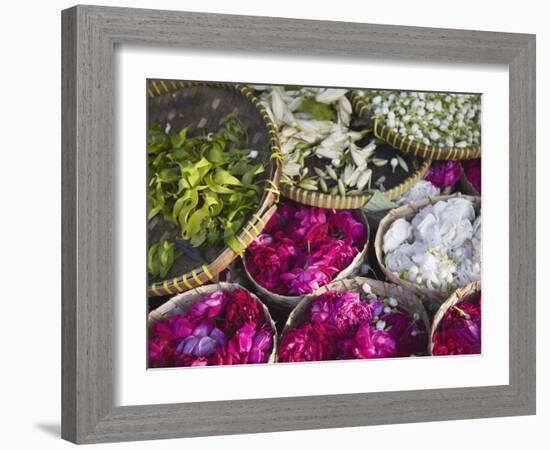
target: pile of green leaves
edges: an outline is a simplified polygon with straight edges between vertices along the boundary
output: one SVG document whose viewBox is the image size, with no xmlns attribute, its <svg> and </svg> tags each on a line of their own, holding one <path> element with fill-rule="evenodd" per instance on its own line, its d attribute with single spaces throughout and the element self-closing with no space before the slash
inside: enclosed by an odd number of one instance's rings
<svg viewBox="0 0 550 450">
<path fill-rule="evenodd" d="M 247 130 L 233 113 L 219 121 L 222 128 L 219 133 L 210 133 L 192 137 L 187 136 L 187 127 L 176 133 L 168 134 L 157 124 L 151 126 L 148 132 L 148 161 L 149 169 L 148 192 L 148 216 L 149 220 L 160 214 L 166 222 L 176 225 L 179 229 L 180 235 L 179 240 L 196 248 L 208 243 L 214 247 L 224 242 L 236 251 L 241 250 L 235 236 L 241 229 L 250 213 L 258 208 L 261 194 L 258 177 L 265 169 L 262 163 L 257 161 L 257 153 L 247 147 Z"/>
<path fill-rule="evenodd" d="M 164 240 L 163 241 L 155 243 L 149 248 L 148 255 L 148 268 L 150 273 L 161 278 L 162 279 L 166 277 L 175 260 L 181 253 L 176 247 L 175 243 Z"/>
</svg>

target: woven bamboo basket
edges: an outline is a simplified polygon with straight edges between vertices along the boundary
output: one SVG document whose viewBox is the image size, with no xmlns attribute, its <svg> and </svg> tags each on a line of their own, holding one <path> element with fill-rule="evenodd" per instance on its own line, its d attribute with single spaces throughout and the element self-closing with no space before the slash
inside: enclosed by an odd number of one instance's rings
<svg viewBox="0 0 550 450">
<path fill-rule="evenodd" d="M 466 194 L 469 195 L 476 196 L 480 196 L 481 194 L 474 186 L 467 177 L 466 172 L 462 164 L 461 165 L 460 167 L 462 175 L 459 181 L 461 190 Z"/>
<path fill-rule="evenodd" d="M 431 301 L 440 306 L 450 294 L 429 289 L 412 282 L 402 279 L 396 274 L 386 268 L 384 254 L 382 249 L 384 236 L 394 221 L 400 218 L 412 219 L 420 210 L 429 205 L 433 205 L 439 201 L 454 198 L 463 198 L 468 200 L 473 203 L 476 213 L 479 214 L 481 207 L 481 197 L 467 196 L 459 194 L 430 197 L 419 202 L 412 202 L 408 204 L 392 210 L 381 220 L 376 234 L 374 246 L 377 260 L 380 267 L 388 280 L 401 286 L 406 289 L 411 291 L 423 298 L 425 302 Z"/>
<path fill-rule="evenodd" d="M 163 128 L 168 122 L 174 130 L 188 126 L 188 135 L 193 136 L 203 132 L 218 131 L 220 119 L 232 112 L 248 127 L 249 143 L 259 151 L 258 159 L 263 162 L 267 170 L 260 176 L 264 183 L 264 191 L 257 211 L 250 215 L 249 219 L 237 237 L 243 251 L 256 238 L 275 211 L 279 195 L 279 183 L 281 171 L 280 152 L 276 130 L 266 110 L 248 87 L 236 84 L 176 81 L 178 80 L 149 80 L 147 88 L 148 98 L 148 123 L 159 123 Z M 202 263 L 183 257 L 177 259 L 165 280 L 153 279 L 149 281 L 148 296 L 171 295 L 191 289 L 211 281 L 237 257 L 238 253 L 227 246 L 221 245 L 215 248 L 201 247 Z M 157 216 L 149 224 L 149 240 L 158 241 L 177 234 L 177 228 L 165 222 L 162 218 Z"/>
<path fill-rule="evenodd" d="M 441 160 L 462 160 L 479 158 L 481 155 L 481 146 L 475 146 L 466 148 L 450 147 L 438 147 L 431 145 L 426 145 L 417 140 L 410 140 L 403 137 L 379 121 L 374 117 L 367 104 L 355 91 L 351 91 L 349 97 L 354 110 L 357 115 L 367 122 L 368 126 L 372 129 L 375 136 L 407 154 L 424 159 Z"/>
<path fill-rule="evenodd" d="M 264 301 L 275 308 L 285 310 L 293 309 L 307 294 L 296 296 L 287 296 L 274 293 L 265 288 L 256 282 L 247 269 L 245 260 L 243 257 L 243 264 L 244 270 L 248 278 L 255 288 L 261 295 Z M 367 217 L 362 211 L 358 210 L 357 212 L 357 216 L 365 226 L 367 237 L 363 249 L 358 253 L 348 267 L 341 271 L 335 278 L 335 280 L 352 277 L 356 275 L 359 271 L 361 266 L 367 255 L 370 236 L 370 230 Z"/>
<path fill-rule="evenodd" d="M 336 209 L 357 209 L 363 207 L 371 198 L 373 194 L 366 192 L 362 194 L 340 196 L 342 195 L 332 195 L 316 191 L 310 191 L 291 184 L 281 183 L 280 189 L 282 195 L 298 203 L 316 207 Z M 410 176 L 406 176 L 388 189 L 383 192 L 385 197 L 389 200 L 393 200 L 399 197 L 409 190 L 413 185 L 424 177 L 428 171 L 430 164 L 429 160 L 423 161 L 409 157 L 407 164 L 415 170 Z M 376 179 L 382 175 L 387 177 L 392 175 L 387 167 L 378 168 L 374 166 L 373 171 L 372 179 Z M 387 146 L 386 151 L 395 152 Z"/>
<path fill-rule="evenodd" d="M 355 292 L 362 292 L 362 287 L 366 282 L 371 288 L 371 292 L 377 296 L 386 297 L 394 297 L 398 302 L 398 307 L 406 312 L 411 316 L 416 313 L 422 321 L 427 333 L 430 329 L 430 322 L 428 316 L 421 300 L 416 294 L 406 290 L 399 286 L 381 281 L 363 277 L 348 278 L 336 280 L 327 285 L 304 297 L 300 303 L 290 313 L 281 335 L 282 336 L 289 330 L 296 327 L 301 324 L 307 312 L 309 306 L 315 298 L 324 293 L 333 290 L 340 292 L 348 291 Z"/>
<path fill-rule="evenodd" d="M 167 302 L 149 313 L 148 318 L 148 327 L 157 322 L 179 314 L 183 314 L 187 312 L 192 305 L 205 295 L 219 291 L 226 292 L 231 292 L 238 289 L 246 289 L 238 284 L 221 282 L 220 283 L 203 285 L 186 292 L 176 295 Z M 267 363 L 271 363 L 275 361 L 277 345 L 277 331 L 268 309 L 255 294 L 247 290 L 254 299 L 259 303 L 261 307 L 266 319 L 274 333 L 273 342 L 273 348 Z"/>
<path fill-rule="evenodd" d="M 432 355 L 433 347 L 433 336 L 447 312 L 454 306 L 464 301 L 474 300 L 481 292 L 481 281 L 477 281 L 469 284 L 462 288 L 455 290 L 449 298 L 443 303 L 434 316 L 431 328 L 430 337 L 428 347 L 429 355 Z"/>
</svg>

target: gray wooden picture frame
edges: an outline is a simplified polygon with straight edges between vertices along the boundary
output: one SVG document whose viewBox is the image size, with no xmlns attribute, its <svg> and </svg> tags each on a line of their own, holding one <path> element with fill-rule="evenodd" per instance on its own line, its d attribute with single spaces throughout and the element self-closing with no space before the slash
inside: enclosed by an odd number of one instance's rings
<svg viewBox="0 0 550 450">
<path fill-rule="evenodd" d="M 62 438 L 78 443 L 86 443 L 357 426 L 380 424 L 535 414 L 535 402 L 535 39 L 535 35 L 319 21 L 87 6 L 76 6 L 62 12 L 62 329 Z M 116 44 L 142 44 L 171 47 L 262 52 L 266 54 L 301 54 L 327 57 L 386 58 L 420 61 L 504 64 L 509 68 L 510 136 L 510 279 L 509 385 L 497 386 L 247 400 L 115 407 L 113 401 L 113 328 L 115 264 L 113 258 L 114 161 L 113 126 L 114 78 L 113 55 Z"/>
</svg>

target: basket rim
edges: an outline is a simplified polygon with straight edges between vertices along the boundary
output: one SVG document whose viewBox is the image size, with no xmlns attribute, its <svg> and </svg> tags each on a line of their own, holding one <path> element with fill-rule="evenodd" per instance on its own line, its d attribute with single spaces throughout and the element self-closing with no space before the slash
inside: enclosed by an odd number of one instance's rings
<svg viewBox="0 0 550 450">
<path fill-rule="evenodd" d="M 271 161 L 269 174 L 264 181 L 265 185 L 263 194 L 258 207 L 236 237 L 242 248 L 242 252 L 261 232 L 268 221 L 275 211 L 280 194 L 279 187 L 282 170 L 281 155 L 277 132 L 275 126 L 264 107 L 248 86 L 234 83 L 226 83 L 164 79 L 149 79 L 147 83 L 148 99 L 172 94 L 189 88 L 198 87 L 223 89 L 236 92 L 255 107 L 265 127 L 268 136 L 271 153 Z M 187 291 L 211 281 L 221 272 L 230 265 L 239 254 L 225 244 L 212 261 L 207 264 L 199 265 L 183 274 L 173 278 L 152 283 L 148 283 L 147 296 L 151 297 L 176 294 Z"/>
<path fill-rule="evenodd" d="M 406 154 L 411 154 L 415 157 L 434 160 L 462 160 L 475 159 L 481 157 L 481 145 L 463 148 L 453 147 L 438 147 L 431 145 L 427 145 L 415 139 L 411 140 L 404 138 L 376 119 L 365 101 L 353 89 L 349 94 L 349 98 L 352 104 L 354 110 L 358 116 L 365 120 L 372 129 L 376 137 L 383 140 L 397 149 Z"/>
<path fill-rule="evenodd" d="M 278 334 L 275 323 L 267 307 L 259 297 L 253 292 L 238 283 L 222 282 L 202 285 L 176 295 L 149 313 L 147 317 L 147 327 L 148 331 L 152 324 L 170 317 L 169 313 L 175 310 L 179 310 L 183 313 L 187 311 L 181 307 L 189 307 L 206 294 L 218 291 L 226 292 L 241 289 L 246 291 L 253 299 L 259 303 L 265 316 L 266 320 L 269 324 L 273 332 L 273 347 L 267 363 L 274 363 L 278 345 Z"/>
<path fill-rule="evenodd" d="M 430 356 L 432 356 L 433 348 L 433 335 L 439 326 L 445 315 L 451 307 L 468 300 L 472 296 L 481 293 L 481 280 L 470 283 L 462 288 L 456 289 L 445 301 L 440 307 L 434 316 L 431 327 L 428 345 L 428 352 Z"/>
<path fill-rule="evenodd" d="M 257 290 L 264 296 L 265 296 L 268 303 L 272 303 L 275 307 L 282 308 L 286 310 L 290 309 L 294 309 L 307 294 L 292 296 L 287 296 L 275 293 L 270 291 L 258 283 L 249 272 L 246 265 L 245 254 L 241 258 L 246 276 Z M 362 223 L 366 226 L 367 237 L 364 245 L 360 252 L 356 255 L 350 264 L 337 274 L 335 278 L 331 282 L 342 279 L 347 278 L 352 274 L 359 264 L 363 262 L 368 253 L 369 244 L 371 241 L 371 232 L 367 214 L 361 210 L 355 210 L 360 215 Z"/>
<path fill-rule="evenodd" d="M 423 323 L 427 334 L 430 331 L 431 327 L 429 318 L 421 298 L 416 294 L 398 285 L 380 280 L 360 276 L 352 277 L 335 280 L 328 284 L 305 296 L 295 308 L 290 313 L 280 334 L 281 338 L 291 329 L 295 328 L 301 324 L 305 313 L 310 304 L 319 296 L 331 290 L 355 292 L 362 289 L 363 284 L 367 283 L 371 287 L 373 294 L 381 296 L 388 296 L 387 291 L 394 291 L 391 296 L 396 296 L 399 304 L 409 315 L 418 312 Z M 417 311 L 412 311 L 411 302 L 416 304 Z M 276 362 L 278 359 L 278 352 L 276 356 Z M 429 349 L 426 348 L 426 354 Z"/>
<path fill-rule="evenodd" d="M 481 192 L 478 192 L 477 190 L 468 178 L 462 164 L 460 164 L 461 176 L 460 180 L 459 181 L 462 188 L 466 193 L 467 195 L 480 196 L 481 196 Z"/>
<path fill-rule="evenodd" d="M 382 249 L 383 243 L 383 237 L 393 222 L 401 217 L 406 217 L 417 214 L 420 210 L 429 205 L 433 205 L 439 201 L 443 201 L 455 198 L 462 198 L 472 202 L 478 211 L 481 207 L 481 196 L 475 196 L 465 195 L 461 193 L 457 193 L 450 195 L 431 196 L 420 201 L 412 202 L 391 210 L 383 217 L 379 224 L 374 242 L 375 255 L 379 266 L 388 280 L 403 287 L 405 289 L 412 291 L 425 298 L 437 302 L 440 306 L 450 294 L 429 289 L 425 287 L 401 278 L 387 268 L 384 262 L 384 253 Z M 403 214 L 406 210 L 407 214 Z"/>
<path fill-rule="evenodd" d="M 332 195 L 321 192 L 313 191 L 309 191 L 300 187 L 281 182 L 280 189 L 283 196 L 296 202 L 310 206 L 335 209 L 358 209 L 363 207 L 371 198 L 373 194 L 369 193 L 345 196 L 337 195 Z M 399 184 L 381 193 L 390 201 L 396 199 L 407 191 L 415 184 L 422 179 L 427 173 L 431 164 L 431 160 L 424 160 L 420 165 L 416 171 Z"/>
</svg>

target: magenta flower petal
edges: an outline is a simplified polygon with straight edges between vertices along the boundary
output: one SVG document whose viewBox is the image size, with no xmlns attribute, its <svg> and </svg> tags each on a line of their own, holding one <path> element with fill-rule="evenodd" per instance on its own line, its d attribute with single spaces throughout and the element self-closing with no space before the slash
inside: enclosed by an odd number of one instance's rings
<svg viewBox="0 0 550 450">
<path fill-rule="evenodd" d="M 433 161 L 429 169 L 425 179 L 431 182 L 435 186 L 439 188 L 452 187 L 457 183 L 461 176 L 460 163 L 457 161 Z"/>
</svg>

